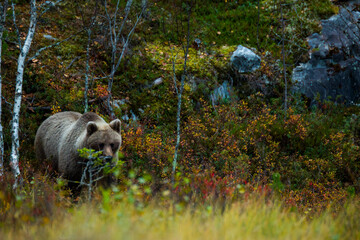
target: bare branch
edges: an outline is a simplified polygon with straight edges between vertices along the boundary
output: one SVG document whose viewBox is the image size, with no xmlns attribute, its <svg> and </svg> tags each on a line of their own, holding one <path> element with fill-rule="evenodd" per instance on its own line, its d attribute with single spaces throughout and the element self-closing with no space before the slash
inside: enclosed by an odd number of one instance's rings
<svg viewBox="0 0 360 240">
<path fill-rule="evenodd" d="M 177 96 L 179 94 L 179 90 L 178 89 L 176 76 L 175 65 L 176 60 L 177 56 L 176 54 L 174 57 L 174 52 L 173 54 L 174 49 L 173 47 L 171 53 L 172 51 L 173 62 L 172 60 L 173 68 L 173 79 L 176 92 Z"/>
<path fill-rule="evenodd" d="M 113 32 L 112 32 L 114 35 L 115 41 L 117 41 L 116 33 L 117 25 L 117 14 L 119 10 L 119 6 L 120 0 L 118 0 L 116 6 L 113 18 Z"/>
<path fill-rule="evenodd" d="M 125 10 L 125 17 L 122 21 L 122 25 L 118 33 L 116 33 L 117 29 L 116 28 L 116 20 L 117 22 L 116 15 L 118 10 L 116 7 L 115 13 L 113 17 L 111 17 L 108 11 L 106 1 L 105 2 L 105 10 L 107 19 L 109 24 L 109 28 L 110 40 L 112 49 L 111 64 L 111 71 L 108 77 L 108 94 L 107 107 L 112 118 L 114 118 L 114 112 L 110 102 L 112 97 L 111 90 L 112 92 L 112 87 L 114 80 L 114 76 L 117 69 L 118 69 L 123 58 L 128 45 L 134 31 L 140 20 L 145 9 L 144 5 L 141 11 L 137 18 L 137 19 L 132 28 L 128 34 L 124 43 L 122 49 L 121 53 L 117 56 L 117 51 L 120 34 L 124 24 L 125 24 L 127 17 L 129 13 L 132 2 L 132 0 L 128 0 Z"/>
<path fill-rule="evenodd" d="M 75 61 L 79 60 L 79 59 L 82 57 L 78 56 L 74 58 L 67 66 L 64 71 L 66 71 L 73 65 Z"/>
<path fill-rule="evenodd" d="M 104 6 L 106 15 L 109 25 L 110 37 L 111 45 L 114 46 L 114 43 L 112 31 L 113 27 L 112 26 L 112 22 L 110 14 L 108 13 L 107 2 L 106 0 L 104 3 Z"/>
<path fill-rule="evenodd" d="M 97 151 L 97 152 L 90 151 L 84 162 L 79 162 L 78 164 L 86 165 L 85 166 L 83 170 L 81 178 L 79 182 L 79 188 L 83 187 L 83 186 L 87 187 L 88 193 L 88 199 L 90 202 L 91 198 L 91 195 L 96 183 L 105 177 L 105 175 L 104 170 L 110 166 L 105 160 L 104 162 L 104 157 L 98 155 L 102 152 Z"/>
<path fill-rule="evenodd" d="M 49 45 L 39 49 L 34 55 L 35 56 L 30 57 L 27 61 L 26 63 L 28 63 L 39 56 L 41 52 L 42 52 L 46 50 L 57 46 L 70 39 L 83 31 L 85 30 L 83 29 L 79 31 L 65 39 L 57 42 L 51 45 Z"/>
<path fill-rule="evenodd" d="M 144 10 L 144 8 L 142 8 L 142 10 L 140 14 L 139 14 L 135 23 L 133 27 L 127 37 L 126 41 L 124 45 L 120 56 L 116 65 L 116 68 L 114 69 L 118 69 L 118 68 L 123 57 L 128 44 L 136 27 L 138 23 L 142 17 Z"/>
<path fill-rule="evenodd" d="M 40 19 L 50 8 L 54 7 L 59 3 L 63 1 L 64 0 L 58 0 L 55 2 L 49 1 L 45 1 L 43 4 L 42 3 L 40 7 L 45 9 L 43 9 L 43 10 L 39 16 Z"/>
<path fill-rule="evenodd" d="M 20 36 L 20 32 L 18 27 L 16 23 L 16 18 L 15 5 L 13 1 L 12 0 L 12 4 L 13 18 L 13 23 L 16 30 L 18 41 L 19 48 L 22 49 L 22 44 Z"/>
<path fill-rule="evenodd" d="M 13 105 L 13 104 L 7 101 L 4 96 L 0 97 L 3 99 L 5 103 L 12 107 Z"/>
<path fill-rule="evenodd" d="M 125 10 L 125 15 L 123 19 L 122 23 L 117 35 L 117 38 L 119 38 L 119 37 L 122 32 L 122 30 L 127 20 L 131 7 L 133 1 L 131 0 L 129 0 L 126 5 Z M 144 5 L 143 8 L 144 10 Z"/>
</svg>

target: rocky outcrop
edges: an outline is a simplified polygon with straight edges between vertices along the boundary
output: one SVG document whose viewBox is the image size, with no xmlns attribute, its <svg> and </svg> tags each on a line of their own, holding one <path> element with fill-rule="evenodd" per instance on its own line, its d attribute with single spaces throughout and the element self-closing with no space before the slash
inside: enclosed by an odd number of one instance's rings
<svg viewBox="0 0 360 240">
<path fill-rule="evenodd" d="M 307 63 L 301 64 L 293 70 L 292 79 L 294 84 L 294 90 L 303 94 L 312 99 L 319 95 L 321 99 L 330 99 L 335 101 L 349 104 L 359 102 L 360 98 L 360 12 L 356 10 L 354 6 L 340 9 L 339 14 L 322 21 L 322 29 L 321 34 L 315 33 L 308 38 L 308 42 L 310 49 L 310 59 Z"/>
<path fill-rule="evenodd" d="M 223 102 L 230 101 L 231 101 L 231 93 L 233 92 L 232 88 L 226 80 L 224 83 L 215 89 L 213 91 L 210 95 L 210 99 L 213 106 Z"/>
<path fill-rule="evenodd" d="M 249 73 L 254 71 L 260 68 L 261 58 L 252 51 L 249 49 L 240 45 L 239 45 L 232 55 L 230 60 L 233 67 L 240 73 Z"/>
<path fill-rule="evenodd" d="M 242 92 L 246 92 L 245 89 L 248 89 L 251 84 L 249 80 L 250 76 L 261 66 L 261 58 L 257 55 L 251 50 L 239 44 L 237 48 L 233 53 L 230 59 L 230 63 L 232 68 L 231 72 L 236 74 L 234 78 L 230 77 L 229 81 L 225 81 L 210 93 L 210 98 L 212 105 L 215 105 L 234 100 L 234 84 L 239 88 L 241 88 Z M 227 75 L 230 76 L 230 74 Z"/>
</svg>

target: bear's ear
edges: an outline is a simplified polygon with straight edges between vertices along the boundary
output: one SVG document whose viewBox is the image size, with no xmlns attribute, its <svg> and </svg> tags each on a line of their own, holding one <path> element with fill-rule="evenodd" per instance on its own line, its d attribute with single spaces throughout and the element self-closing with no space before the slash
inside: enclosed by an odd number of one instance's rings
<svg viewBox="0 0 360 240">
<path fill-rule="evenodd" d="M 111 121 L 109 125 L 110 125 L 111 128 L 115 131 L 119 133 L 121 132 L 121 121 L 118 119 L 114 119 L 116 120 Z"/>
<path fill-rule="evenodd" d="M 86 127 L 87 131 L 87 134 L 90 136 L 91 135 L 98 130 L 98 128 L 95 122 L 91 121 L 89 122 L 88 122 Z"/>
</svg>

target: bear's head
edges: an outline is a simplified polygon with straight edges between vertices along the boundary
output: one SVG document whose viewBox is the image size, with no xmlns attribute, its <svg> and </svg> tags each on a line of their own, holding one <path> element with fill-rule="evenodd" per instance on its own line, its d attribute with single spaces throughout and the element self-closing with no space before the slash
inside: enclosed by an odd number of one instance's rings
<svg viewBox="0 0 360 240">
<path fill-rule="evenodd" d="M 121 145 L 122 140 L 120 132 L 121 132 L 121 123 L 119 119 L 117 119 L 112 121 L 108 124 L 104 122 L 99 122 L 91 121 L 87 123 L 86 128 L 86 132 L 87 138 L 86 143 L 86 147 L 92 149 L 96 151 L 102 151 L 103 156 L 104 156 L 106 161 L 109 161 L 113 159 L 116 161 L 118 160 L 118 151 Z"/>
</svg>

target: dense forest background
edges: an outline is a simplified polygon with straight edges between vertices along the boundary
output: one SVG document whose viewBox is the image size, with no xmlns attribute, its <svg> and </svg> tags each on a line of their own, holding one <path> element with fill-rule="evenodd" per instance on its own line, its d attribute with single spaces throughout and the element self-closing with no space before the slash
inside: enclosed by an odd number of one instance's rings
<svg viewBox="0 0 360 240">
<path fill-rule="evenodd" d="M 117 118 L 122 119 L 122 135 L 121 160 L 116 171 L 117 181 L 116 187 L 91 193 L 92 202 L 101 202 L 101 212 L 111 212 L 111 203 L 125 199 L 136 211 L 155 200 L 179 212 L 188 207 L 202 205 L 208 215 L 210 206 L 224 212 L 228 204 L 253 198 L 278 199 L 281 205 L 311 219 L 330 209 L 331 214 L 340 213 L 347 202 L 358 198 L 360 187 L 360 122 L 358 105 L 319 97 L 310 99 L 294 90 L 291 75 L 296 66 L 309 60 L 309 47 L 307 39 L 311 34 L 321 32 L 321 21 L 337 14 L 345 1 L 249 0 L 185 0 L 163 1 L 152 0 L 114 1 L 38 1 L 36 27 L 33 40 L 25 61 L 19 120 L 19 166 L 22 182 L 18 189 L 12 189 L 14 179 L 11 169 L 12 122 L 14 118 L 15 94 L 19 54 L 30 25 L 30 1 L 8 1 L 3 27 L 1 60 L 1 100 L 4 153 L 4 171 L 0 186 L 0 226 L 53 221 L 52 216 L 60 214 L 58 209 L 68 209 L 81 202 L 86 202 L 87 197 L 81 196 L 74 200 L 66 186 L 66 181 L 53 173 L 50 164 L 36 161 L 33 144 L 37 128 L 48 117 L 60 111 L 95 112 L 108 121 Z M 230 58 L 239 45 L 245 46 L 261 57 L 261 67 L 254 72 L 238 73 Z M 350 240 L 359 223 L 356 217 L 349 217 L 351 232 L 344 230 Z M 174 152 L 178 161 L 174 172 Z"/>
</svg>

